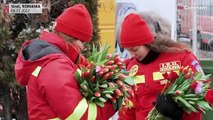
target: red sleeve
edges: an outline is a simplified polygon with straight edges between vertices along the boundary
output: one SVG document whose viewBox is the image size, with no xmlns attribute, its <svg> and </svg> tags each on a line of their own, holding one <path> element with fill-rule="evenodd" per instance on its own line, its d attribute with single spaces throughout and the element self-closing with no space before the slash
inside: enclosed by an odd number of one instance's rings
<svg viewBox="0 0 213 120">
<path fill-rule="evenodd" d="M 188 114 L 189 113 L 184 113 L 182 117 L 182 120 L 202 120 L 202 112 L 198 112 L 196 113 L 195 112 Z"/>
<path fill-rule="evenodd" d="M 106 104 L 105 102 L 104 108 L 98 107 L 98 109 L 97 120 L 109 120 L 109 118 L 111 118 L 116 112 L 113 107 L 111 103 L 112 102 L 107 102 Z"/>
<path fill-rule="evenodd" d="M 135 109 L 133 108 L 128 108 L 123 106 L 119 111 L 118 116 L 119 114 L 119 116 L 118 120 L 136 120 L 135 115 Z"/>
<path fill-rule="evenodd" d="M 59 118 L 64 119 L 71 115 L 78 104 L 79 102 L 83 97 L 80 92 L 76 81 L 74 78 L 75 69 L 75 65 L 68 60 L 66 59 L 58 59 L 49 63 L 45 66 L 43 68 L 39 75 L 38 81 L 39 79 L 39 81 L 38 85 L 41 92 L 46 98 L 48 102 L 54 110 L 58 116 Z M 97 119 L 104 119 L 108 120 L 115 112 L 112 106 L 112 105 L 107 103 L 103 108 L 98 107 Z M 82 118 L 82 119 L 86 120 L 87 118 L 87 110 L 86 112 Z"/>
<path fill-rule="evenodd" d="M 199 61 L 195 55 L 192 54 L 194 53 L 188 52 L 187 52 L 183 60 L 182 61 L 182 66 L 190 66 L 188 67 L 192 68 L 193 72 L 196 72 L 194 73 L 198 72 L 202 72 L 203 74 L 203 70 Z"/>
<path fill-rule="evenodd" d="M 38 83 L 39 89 L 41 92 L 46 98 L 48 102 L 49 103 L 60 118 L 64 119 L 70 115 L 78 104 L 79 102 L 82 98 L 82 96 L 78 89 L 77 83 L 74 78 L 74 64 L 72 65 L 65 59 L 58 59 L 48 63 L 47 65 L 43 67 L 41 72 L 40 73 L 38 79 Z"/>
</svg>

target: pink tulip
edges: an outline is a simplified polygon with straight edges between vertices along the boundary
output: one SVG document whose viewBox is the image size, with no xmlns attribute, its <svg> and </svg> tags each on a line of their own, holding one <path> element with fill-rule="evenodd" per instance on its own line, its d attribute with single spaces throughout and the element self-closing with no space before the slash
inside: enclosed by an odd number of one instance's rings
<svg viewBox="0 0 213 120">
<path fill-rule="evenodd" d="M 96 91 L 98 92 L 95 92 L 94 94 L 96 97 L 100 97 L 101 96 L 100 92 Z"/>
<path fill-rule="evenodd" d="M 100 66 L 96 66 L 95 70 L 97 71 L 95 72 L 99 72 L 102 68 Z"/>
<path fill-rule="evenodd" d="M 200 94 L 202 91 L 202 87 L 205 85 L 201 82 L 198 82 L 197 87 L 196 85 L 195 92 L 196 94 Z"/>
</svg>

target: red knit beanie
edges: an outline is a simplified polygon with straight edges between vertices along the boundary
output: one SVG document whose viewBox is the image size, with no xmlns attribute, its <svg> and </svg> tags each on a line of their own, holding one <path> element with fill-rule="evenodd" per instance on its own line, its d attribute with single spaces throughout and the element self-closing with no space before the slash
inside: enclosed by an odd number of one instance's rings
<svg viewBox="0 0 213 120">
<path fill-rule="evenodd" d="M 91 40 L 92 36 L 92 24 L 91 20 L 90 15 L 84 5 L 80 4 L 77 4 L 77 5 L 70 7 L 63 12 L 56 20 L 56 25 L 54 29 L 58 31 L 85 42 L 89 42 Z"/>
<path fill-rule="evenodd" d="M 133 47 L 143 45 L 150 43 L 154 40 L 154 37 L 149 28 L 147 24 L 144 19 L 139 16 L 138 14 L 132 13 L 128 15 L 127 15 L 122 24 L 121 29 L 120 38 L 120 42 L 122 47 Z"/>
</svg>

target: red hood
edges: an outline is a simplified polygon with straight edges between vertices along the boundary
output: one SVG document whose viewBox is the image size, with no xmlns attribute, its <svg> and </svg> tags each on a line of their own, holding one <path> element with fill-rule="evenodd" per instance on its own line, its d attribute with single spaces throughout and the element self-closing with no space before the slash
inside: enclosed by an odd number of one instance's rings
<svg viewBox="0 0 213 120">
<path fill-rule="evenodd" d="M 16 61 L 15 67 L 15 71 L 16 79 L 20 85 L 25 86 L 27 85 L 29 77 L 30 77 L 33 71 L 34 71 L 36 67 L 49 60 L 50 56 L 46 56 L 38 60 L 32 61 L 28 61 L 23 59 L 22 56 L 22 51 L 20 51 L 18 57 Z"/>
<path fill-rule="evenodd" d="M 31 60 L 25 60 L 23 53 L 23 50 L 32 43 L 32 40 L 25 42 L 22 47 L 20 51 L 19 52 L 16 62 L 15 66 L 15 70 L 16 80 L 18 81 L 20 85 L 25 86 L 27 85 L 29 77 L 30 77 L 32 73 L 35 69 L 37 66 L 42 65 L 42 64 L 47 62 L 58 57 L 62 53 L 48 54 L 47 54 L 37 59 Z M 57 46 L 55 47 L 58 48 L 65 54 L 66 54 L 74 63 L 78 56 L 78 52 L 70 46 L 68 48 L 67 46 L 63 39 L 55 34 L 46 32 L 42 32 L 41 36 L 38 39 L 38 40 L 45 41 L 49 43 L 53 46 Z M 43 50 L 38 50 L 39 52 Z M 69 50 L 66 49 L 69 48 Z M 71 54 L 68 54 L 69 53 Z"/>
<path fill-rule="evenodd" d="M 41 40 L 47 41 L 47 42 L 52 44 L 56 46 L 63 52 L 74 62 L 75 62 L 79 54 L 79 52 L 70 45 L 67 45 L 61 37 L 53 33 L 51 33 L 43 31 L 38 39 Z"/>
</svg>

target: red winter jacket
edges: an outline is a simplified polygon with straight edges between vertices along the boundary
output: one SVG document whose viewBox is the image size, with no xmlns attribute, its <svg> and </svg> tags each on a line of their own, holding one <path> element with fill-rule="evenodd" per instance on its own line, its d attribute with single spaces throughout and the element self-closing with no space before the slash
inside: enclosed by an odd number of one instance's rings
<svg viewBox="0 0 213 120">
<path fill-rule="evenodd" d="M 194 72 L 198 71 L 202 71 L 200 64 L 194 55 L 190 52 L 184 51 L 186 52 L 178 53 L 162 53 L 152 62 L 148 64 L 143 64 L 139 63 L 136 59 L 132 59 L 128 65 L 127 69 L 131 72 L 133 69 L 133 74 L 135 73 L 137 77 L 138 78 L 134 80 L 136 84 L 136 88 L 134 88 L 135 96 L 135 97 L 131 99 L 134 105 L 130 108 L 127 107 L 129 106 L 123 106 L 119 112 L 119 120 L 145 120 L 150 110 L 154 107 L 153 104 L 156 100 L 157 95 L 160 94 L 164 87 L 166 82 L 163 78 L 162 73 L 162 72 L 174 70 L 175 71 L 180 69 L 180 66 L 187 66 L 191 67 Z M 198 113 L 192 113 L 190 114 L 184 113 L 182 117 L 182 120 L 200 120 L 202 119 L 202 115 L 199 111 Z"/>
<path fill-rule="evenodd" d="M 90 119 L 104 120 L 108 120 L 115 112 L 112 105 L 110 103 L 106 103 L 102 109 L 94 104 L 89 104 L 83 97 L 80 92 L 76 81 L 74 77 L 75 70 L 77 69 L 75 62 L 78 57 L 79 53 L 73 48 L 65 43 L 63 39 L 55 34 L 46 32 L 42 32 L 41 36 L 36 40 L 26 41 L 28 42 L 24 43 L 19 53 L 15 66 L 15 72 L 17 81 L 23 86 L 27 86 L 27 99 L 29 120 L 44 120 L 56 118 L 72 120 L 76 120 L 78 119 L 85 120 Z"/>
</svg>

